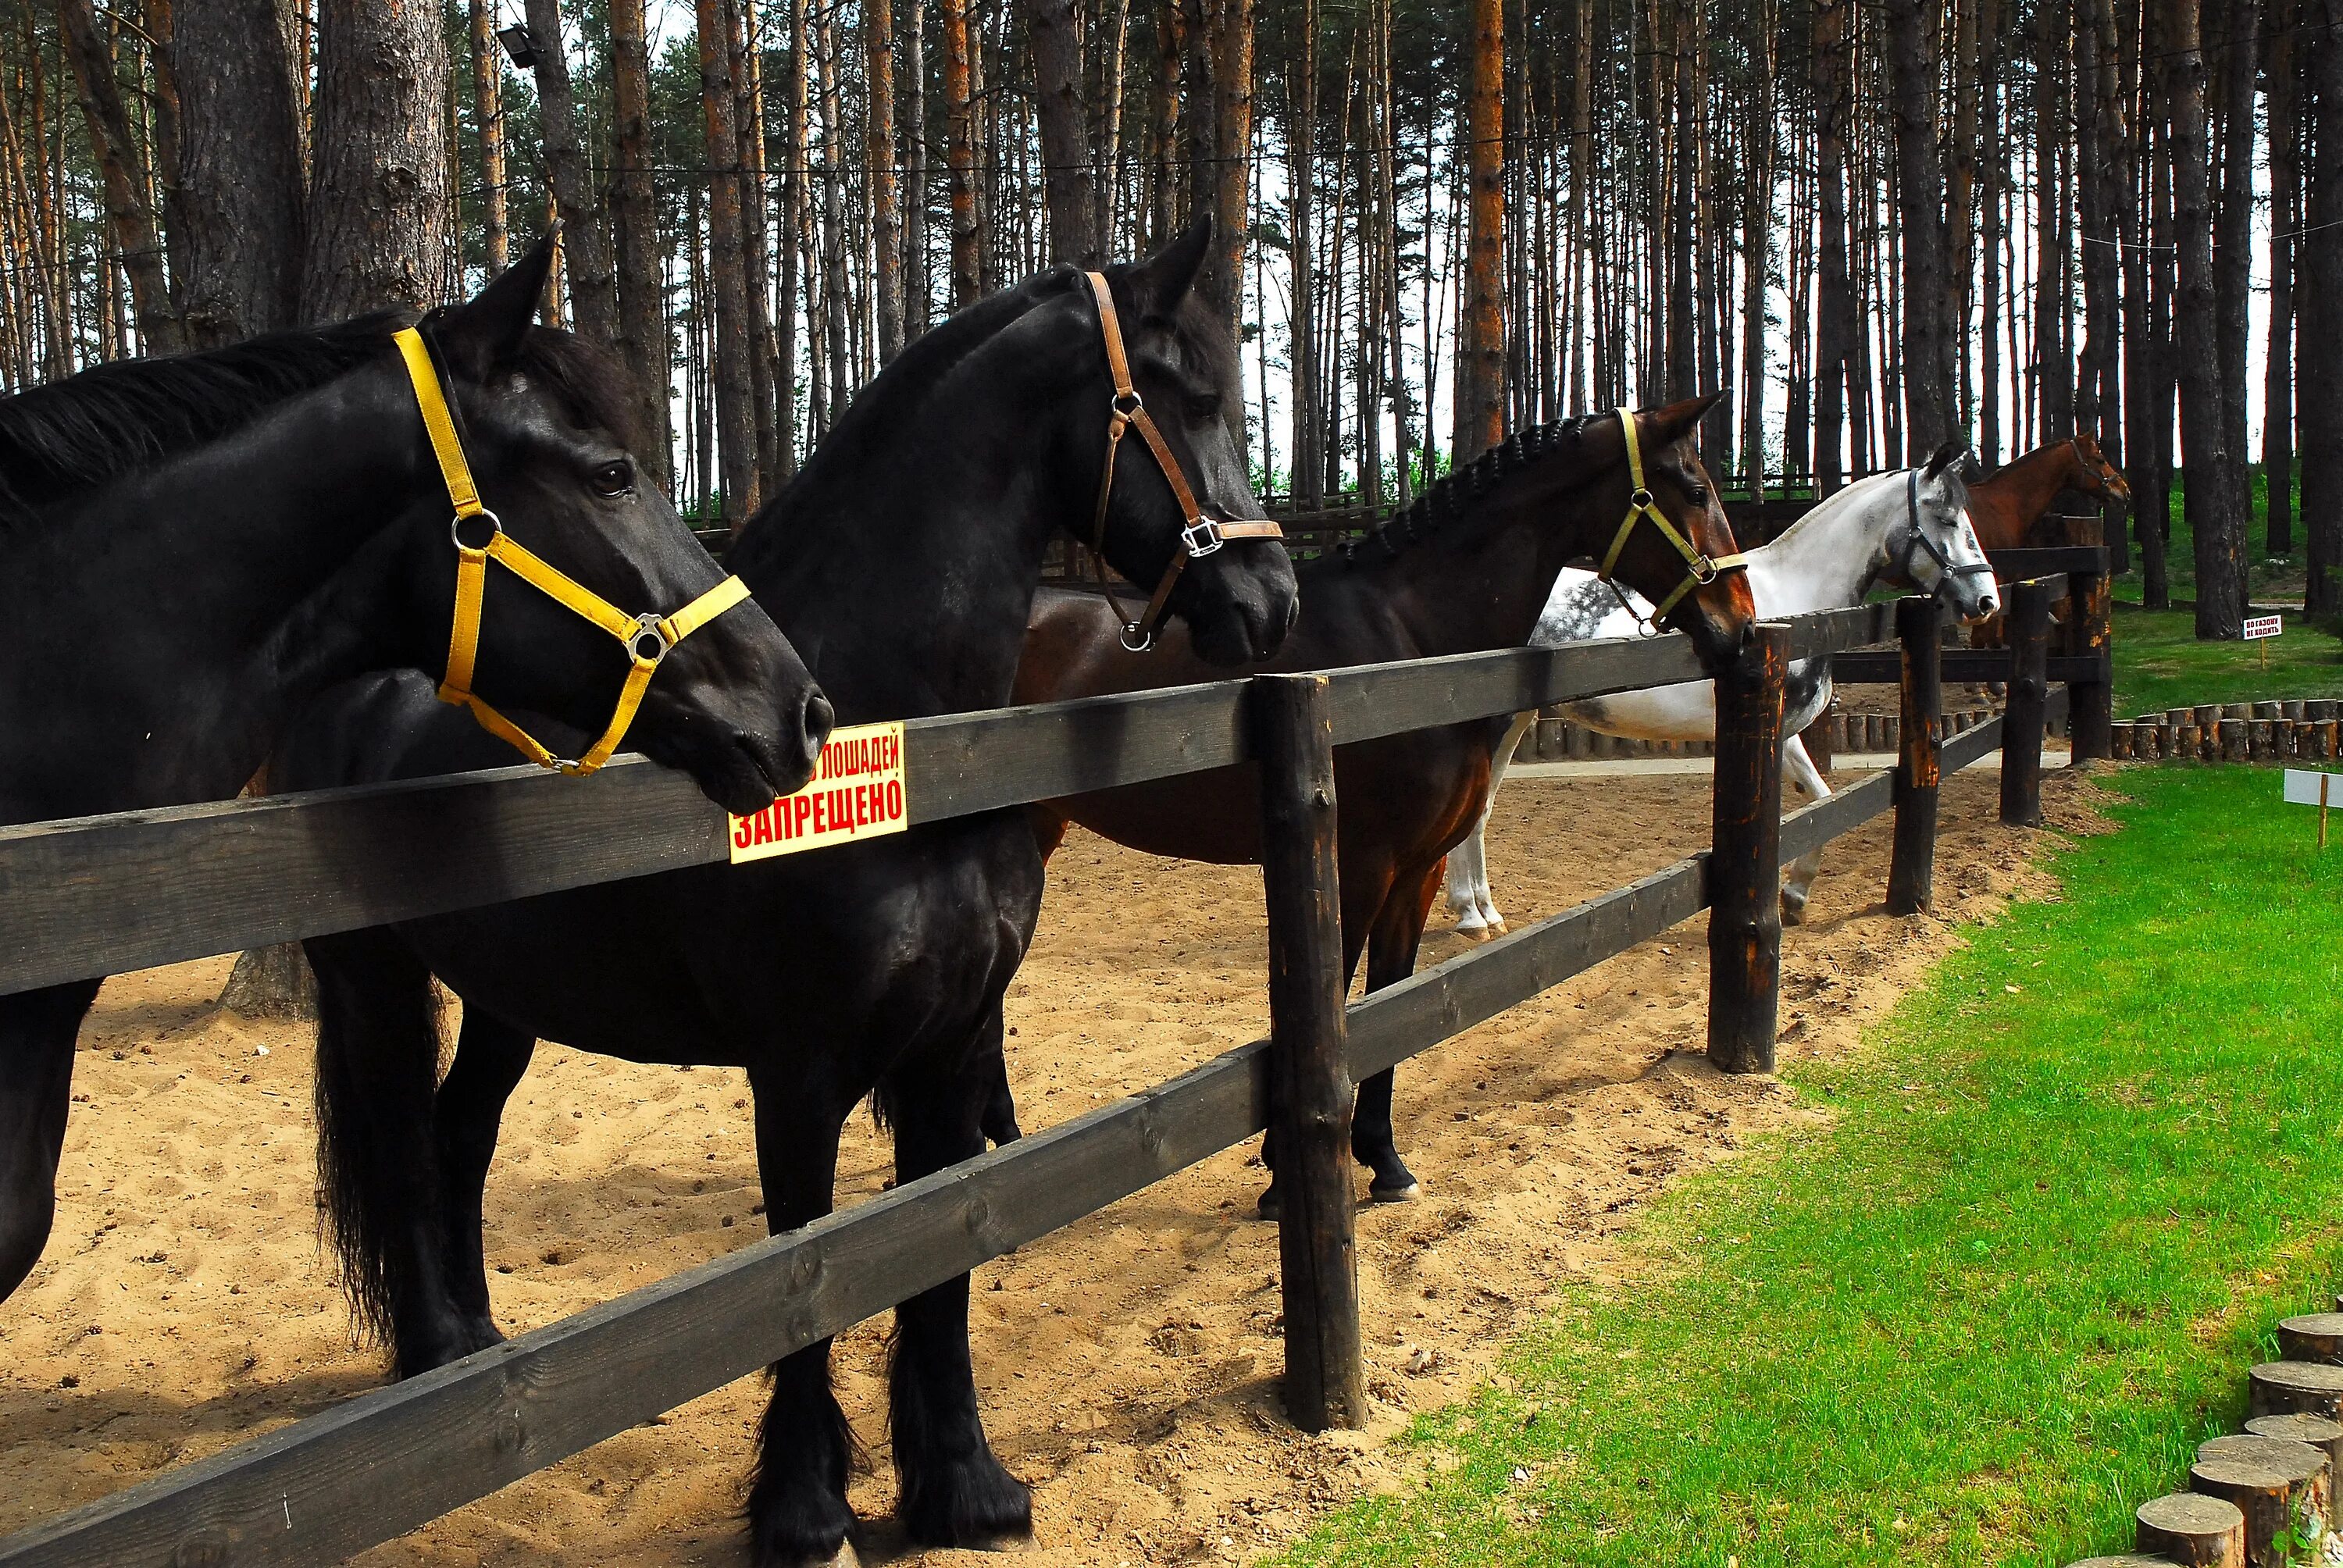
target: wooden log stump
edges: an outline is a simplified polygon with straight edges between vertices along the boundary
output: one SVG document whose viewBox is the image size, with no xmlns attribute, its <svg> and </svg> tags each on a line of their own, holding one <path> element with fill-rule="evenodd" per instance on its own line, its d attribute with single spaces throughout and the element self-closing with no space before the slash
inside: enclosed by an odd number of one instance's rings
<svg viewBox="0 0 2343 1568">
<path fill-rule="evenodd" d="M 2326 1449 L 2305 1442 L 2250 1433 L 2217 1438 L 2199 1446 L 2198 1462 L 2244 1465 L 2284 1476 L 2288 1490 L 2269 1545 L 2278 1548 L 2267 1553 L 2281 1568 L 2303 1556 L 2302 1548 L 2315 1548 L 2326 1540 L 2332 1520 L 2333 1463 Z M 2238 1498 L 2231 1497 L 2247 1515 L 2248 1555 L 2258 1563 L 2255 1511 Z"/>
<path fill-rule="evenodd" d="M 1557 759 L 1564 754 L 1563 732 L 1566 721 L 1557 719 L 1542 719 L 1536 722 L 1534 731 L 1536 742 L 1536 755 L 1551 759 Z"/>
<path fill-rule="evenodd" d="M 2109 757 L 2114 760 L 2124 761 L 2134 759 L 2134 736 L 2132 724 L 2127 721 L 2110 721 L 2108 728 Z"/>
<path fill-rule="evenodd" d="M 2283 1361 L 2257 1364 L 2250 1372 L 2250 1413 L 2255 1416 L 2292 1413 L 2314 1414 L 2332 1420 L 2343 1419 L 2343 1366 L 2319 1362 Z"/>
<path fill-rule="evenodd" d="M 2218 759 L 2224 762 L 2243 762 L 2250 759 L 2247 740 L 2247 720 L 2234 718 L 2224 718 L 2217 722 Z"/>
<path fill-rule="evenodd" d="M 2287 699 L 2278 704 L 2281 717 L 2293 721 L 2303 721 L 2308 716 L 2306 711 L 2307 704 L 2306 699 Z"/>
<path fill-rule="evenodd" d="M 2282 704 L 2274 700 L 2257 700 L 2247 705 L 2249 710 L 2247 717 L 2256 719 L 2276 719 L 2282 716 Z"/>
<path fill-rule="evenodd" d="M 1573 759 L 1584 759 L 1591 755 L 1591 737 L 1589 732 L 1580 726 L 1565 724 L 1563 738 L 1564 757 Z"/>
<path fill-rule="evenodd" d="M 2286 1361 L 2343 1364 L 2343 1311 L 2298 1315 L 2281 1321 L 2278 1329 L 2278 1340 Z"/>
<path fill-rule="evenodd" d="M 2233 1503 L 2244 1518 L 2245 1560 L 2249 1568 L 2288 1568 L 2278 1543 L 2291 1525 L 2291 1485 L 2285 1473 L 2248 1462 L 2217 1459 L 2199 1461 L 2189 1470 L 2191 1492 Z"/>
<path fill-rule="evenodd" d="M 2222 716 L 2219 705 L 2199 705 L 2191 709 L 2197 734 L 2198 744 L 2197 753 L 2198 759 L 2208 762 L 2217 760 L 2218 728 Z"/>
<path fill-rule="evenodd" d="M 2173 1568 L 2174 1560 L 2167 1556 L 2135 1553 L 2127 1553 L 2118 1554 L 2097 1556 L 2070 1564 L 2068 1568 Z"/>
<path fill-rule="evenodd" d="M 2226 1500 L 2192 1492 L 2156 1498 L 2139 1505 L 2136 1513 L 2136 1548 L 2142 1553 L 2158 1554 L 2187 1568 L 2248 1568 L 2245 1553 L 2245 1519 L 2239 1508 Z"/>
<path fill-rule="evenodd" d="M 2328 1457 L 2330 1493 L 2337 1475 L 2343 1475 L 2343 1423 L 2322 1416 L 2298 1413 L 2252 1417 L 2246 1423 L 2247 1434 L 2303 1443 L 2325 1453 Z"/>
</svg>

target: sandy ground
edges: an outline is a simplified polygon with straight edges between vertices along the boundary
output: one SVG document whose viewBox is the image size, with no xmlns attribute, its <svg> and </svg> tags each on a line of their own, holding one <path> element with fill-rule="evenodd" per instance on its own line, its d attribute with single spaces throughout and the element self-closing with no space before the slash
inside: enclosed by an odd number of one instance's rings
<svg viewBox="0 0 2343 1568">
<path fill-rule="evenodd" d="M 1036 1489 L 1037 1564 L 1238 1561 L 1289 1537 L 1329 1504 L 1402 1479 L 1379 1444 L 1410 1412 L 1460 1398 L 1560 1282 L 1607 1274 L 1616 1232 L 1672 1174 L 1728 1158 L 1755 1135 L 1815 1115 L 1774 1080 L 1723 1080 L 1704 1063 L 1704 934 L 1693 921 L 1402 1068 L 1397 1125 L 1424 1198 L 1361 1212 L 1358 1235 L 1374 1420 L 1367 1433 L 1302 1437 L 1281 1422 L 1274 1231 L 1251 1215 L 1262 1178 L 1255 1146 L 1241 1147 L 980 1271 L 972 1318 L 988 1428 L 1005 1462 Z M 0 1527 L 13 1528 L 377 1383 L 379 1361 L 358 1345 L 316 1238 L 307 1026 L 237 1020 L 208 1006 L 228 969 L 225 959 L 125 977 L 107 985 L 83 1037 L 55 1232 L 42 1265 L 0 1313 Z M 743 1081 L 730 1070 L 644 1068 L 547 1048 L 515 1101 L 488 1197 L 488 1253 L 498 1315 L 508 1331 L 538 1326 L 762 1235 Z M 1259 873 L 1155 861 L 1077 832 L 1055 862 L 1037 946 L 1009 1001 L 1011 1071 L 1029 1130 L 1076 1114 L 1262 1034 L 1266 1025 Z M 737 1521 L 762 1382 L 752 1377 L 707 1396 L 360 1559 L 368 1564 L 729 1563 L 744 1560 Z M 2027 885 L 2033 839 L 1992 825 L 1994 777 L 1972 772 L 1947 788 L 1935 914 L 1902 920 L 1883 914 L 1886 819 L 1837 846 L 1816 889 L 1812 921 L 1785 944 L 1784 1057 L 1842 1051 L 1975 920 Z M 1491 854 L 1500 903 L 1518 924 L 1664 865 L 1705 839 L 1705 779 L 1519 780 L 1503 794 Z M 977 1563 L 975 1553 L 905 1554 L 890 1539 L 881 1320 L 842 1337 L 835 1358 L 841 1397 L 874 1462 L 852 1495 L 872 1529 L 865 1561 Z M 886 1144 L 858 1115 L 842 1160 L 842 1203 L 881 1189 Z M 2089 788 L 2054 773 L 2045 800 L 2055 825 L 2087 828 Z M 1424 962 L 1462 951 L 1463 940 L 1436 925 Z"/>
</svg>

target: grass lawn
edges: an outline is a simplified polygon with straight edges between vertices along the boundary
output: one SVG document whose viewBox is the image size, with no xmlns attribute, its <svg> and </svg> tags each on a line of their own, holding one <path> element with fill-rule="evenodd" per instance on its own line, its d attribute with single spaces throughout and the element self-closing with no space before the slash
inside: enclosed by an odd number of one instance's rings
<svg viewBox="0 0 2343 1568">
<path fill-rule="evenodd" d="M 1946 962 L 1853 1060 L 1788 1073 L 1798 1093 L 1836 1112 L 1829 1131 L 1786 1137 L 1668 1194 L 1639 1229 L 1639 1283 L 1567 1295 L 1556 1317 L 1510 1353 L 1507 1388 L 1421 1419 L 1405 1440 L 1428 1452 L 1427 1480 L 1404 1495 L 1368 1499 L 1332 1516 L 1280 1561 L 1295 1564 L 1455 1562 L 1633 1565 L 2054 1564 L 2129 1545 L 2132 1507 L 2182 1483 L 2194 1444 L 2240 1420 L 2248 1362 L 2271 1355 L 2278 1317 L 2328 1306 L 2343 1277 L 2343 845 L 2314 859 L 2309 811 L 2279 806 L 2272 771 L 2176 768 L 2123 773 L 2110 799 L 2126 829 L 2056 856 L 2062 899 L 2014 908 Z"/>
<path fill-rule="evenodd" d="M 2120 719 L 2185 705 L 2262 699 L 2343 697 L 2343 640 L 2307 624 L 2298 611 L 2286 614 L 2282 636 L 2258 643 L 2201 642 L 2195 638 L 2192 612 L 2184 609 L 2151 611 L 2119 603 L 2113 612 L 2115 714 Z"/>
</svg>

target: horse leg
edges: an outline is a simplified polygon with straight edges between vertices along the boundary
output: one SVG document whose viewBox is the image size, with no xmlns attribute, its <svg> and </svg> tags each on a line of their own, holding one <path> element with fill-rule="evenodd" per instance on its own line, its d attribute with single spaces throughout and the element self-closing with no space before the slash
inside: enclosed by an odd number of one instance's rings
<svg viewBox="0 0 2343 1568">
<path fill-rule="evenodd" d="M 467 1009 L 454 1059 L 434 1101 L 434 1128 L 446 1273 L 450 1298 L 463 1320 L 471 1350 L 503 1341 L 493 1319 L 483 1251 L 483 1191 L 498 1138 L 501 1111 L 530 1064 L 536 1040 L 474 1009 Z"/>
<path fill-rule="evenodd" d="M 758 1462 L 747 1510 L 755 1568 L 800 1568 L 855 1560 L 845 1549 L 857 1523 L 845 1497 L 854 1439 L 830 1384 L 830 1340 L 825 1339 L 781 1359 L 771 1367 L 772 1390 L 759 1429 Z M 842 1115 L 808 1107 L 794 1084 L 774 1082 L 751 1070 L 758 1154 L 769 1232 L 778 1235 L 830 1212 Z"/>
<path fill-rule="evenodd" d="M 1785 925 L 1795 926 L 1803 923 L 1812 884 L 1820 869 L 1821 850 L 1819 847 L 1794 861 L 1788 869 L 1781 891 L 1781 919 Z M 1833 793 L 1810 757 L 1800 736 L 1785 737 L 1783 748 L 1784 766 L 1801 792 L 1810 800 L 1820 800 Z"/>
<path fill-rule="evenodd" d="M 1376 1202 L 1408 1202 L 1420 1196 L 1420 1184 L 1397 1151 L 1392 1117 L 1395 1069 L 1386 1069 L 1363 1081 L 1358 1089 L 1352 1134 L 1354 1159 L 1371 1171 L 1370 1198 Z M 1370 930 L 1367 950 L 1366 990 L 1370 994 L 1412 975 L 1435 884 L 1436 868 L 1423 878 L 1418 890 L 1411 896 L 1403 883 L 1395 885 Z"/>
<path fill-rule="evenodd" d="M 927 1545 L 986 1548 L 1031 1536 L 1031 1492 L 999 1463 L 986 1439 L 976 1398 L 968 1329 L 970 1279 L 965 1273 L 898 1305 L 890 1376 L 890 1429 L 899 1479 L 899 1516 L 913 1542 Z M 896 1074 L 884 1088 L 889 1118 L 895 1127 L 898 1182 L 908 1182 L 981 1152 L 985 1138 L 978 1124 L 983 1067 L 980 1050 L 970 1053 L 957 1071 L 927 1064 Z"/>
<path fill-rule="evenodd" d="M 996 1001 L 980 1034 L 980 1064 L 988 1079 L 982 1098 L 983 1107 L 980 1122 L 984 1137 L 997 1148 L 1017 1141 L 1021 1135 L 1005 1064 L 1005 1033 L 1001 1005 Z"/>
<path fill-rule="evenodd" d="M 1467 839 L 1450 852 L 1447 863 L 1447 900 L 1460 933 L 1477 939 L 1506 930 L 1506 922 L 1494 904 L 1486 869 L 1485 837 L 1498 788 L 1520 742 L 1536 719 L 1534 711 L 1515 716 L 1493 757 L 1487 797 L 1479 818 Z"/>
<path fill-rule="evenodd" d="M 54 1222 L 55 1177 L 66 1124 L 76 1035 L 102 982 L 89 980 L 0 998 L 0 1300 L 5 1300 L 28 1275 L 39 1259 Z"/>
<path fill-rule="evenodd" d="M 319 1130 L 319 1186 L 354 1310 L 365 1329 L 391 1346 L 397 1377 L 413 1376 L 479 1348 L 449 1292 L 432 1118 L 441 1038 L 439 1015 L 427 969 L 393 932 L 378 928 L 308 940 L 303 945 L 317 980 L 319 1019 L 315 1097 Z"/>
</svg>

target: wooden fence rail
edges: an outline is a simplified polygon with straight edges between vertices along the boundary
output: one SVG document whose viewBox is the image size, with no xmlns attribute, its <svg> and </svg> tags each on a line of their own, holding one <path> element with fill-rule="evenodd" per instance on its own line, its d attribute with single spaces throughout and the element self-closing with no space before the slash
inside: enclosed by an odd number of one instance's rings
<svg viewBox="0 0 2343 1568">
<path fill-rule="evenodd" d="M 1166 1083 L 418 1377 L 380 1389 L 0 1541 L 0 1568 L 307 1563 L 340 1558 L 410 1529 L 1086 1216 L 1263 1130 L 1276 1099 L 1282 1128 L 1328 1115 L 1329 1090 L 1396 1064 L 1691 917 L 1712 902 L 1712 855 L 1704 851 L 1328 1013 L 1324 898 L 1332 895 L 1331 747 L 1353 740 L 1698 674 L 1685 638 L 1669 638 L 1339 670 L 1287 682 L 1242 682 L 921 722 L 906 735 L 920 821 L 1259 758 L 1278 768 L 1267 821 L 1284 839 L 1272 943 L 1292 972 L 1272 989 L 1274 1031 L 1296 1038 L 1272 1097 L 1270 1041 L 1245 1046 Z M 437 910 L 723 857 L 722 821 L 682 779 L 622 765 L 585 784 L 507 770 L 448 780 L 44 825 L 0 836 L 0 990 Z M 1311 1291 L 1313 1376 L 1327 1419 L 1356 1418 L 1357 1310 L 1341 1310 L 1348 1230 L 1312 1204 L 1304 1281 L 1288 1256 L 1289 1353 L 1293 1292 Z M 1780 819 L 1752 819 L 1759 863 L 1792 858 L 1868 821 L 1896 801 L 1896 777 L 1883 774 Z M 1894 605 L 1802 617 L 1765 629 L 1769 660 L 1875 643 L 1893 634 Z M 158 920 L 121 920 L 107 904 L 152 905 L 168 853 L 203 858 L 215 910 L 173 893 Z M 1946 774 L 1986 756 L 2005 732 L 1998 719 L 1941 744 Z M 1778 963 L 1778 928 L 1748 956 L 1758 980 Z M 1247 689 L 1288 685 L 1280 701 L 1247 715 Z M 1768 700 L 1778 749 L 1779 681 L 1756 696 L 1759 730 Z M 558 857 L 598 841 L 602 857 L 582 873 Z M 395 879 L 390 891 L 349 890 L 377 872 Z M 645 849 L 607 844 L 632 830 L 649 836 Z M 488 873 L 448 869 L 486 853 Z M 402 876 L 401 854 L 430 864 Z"/>
</svg>

